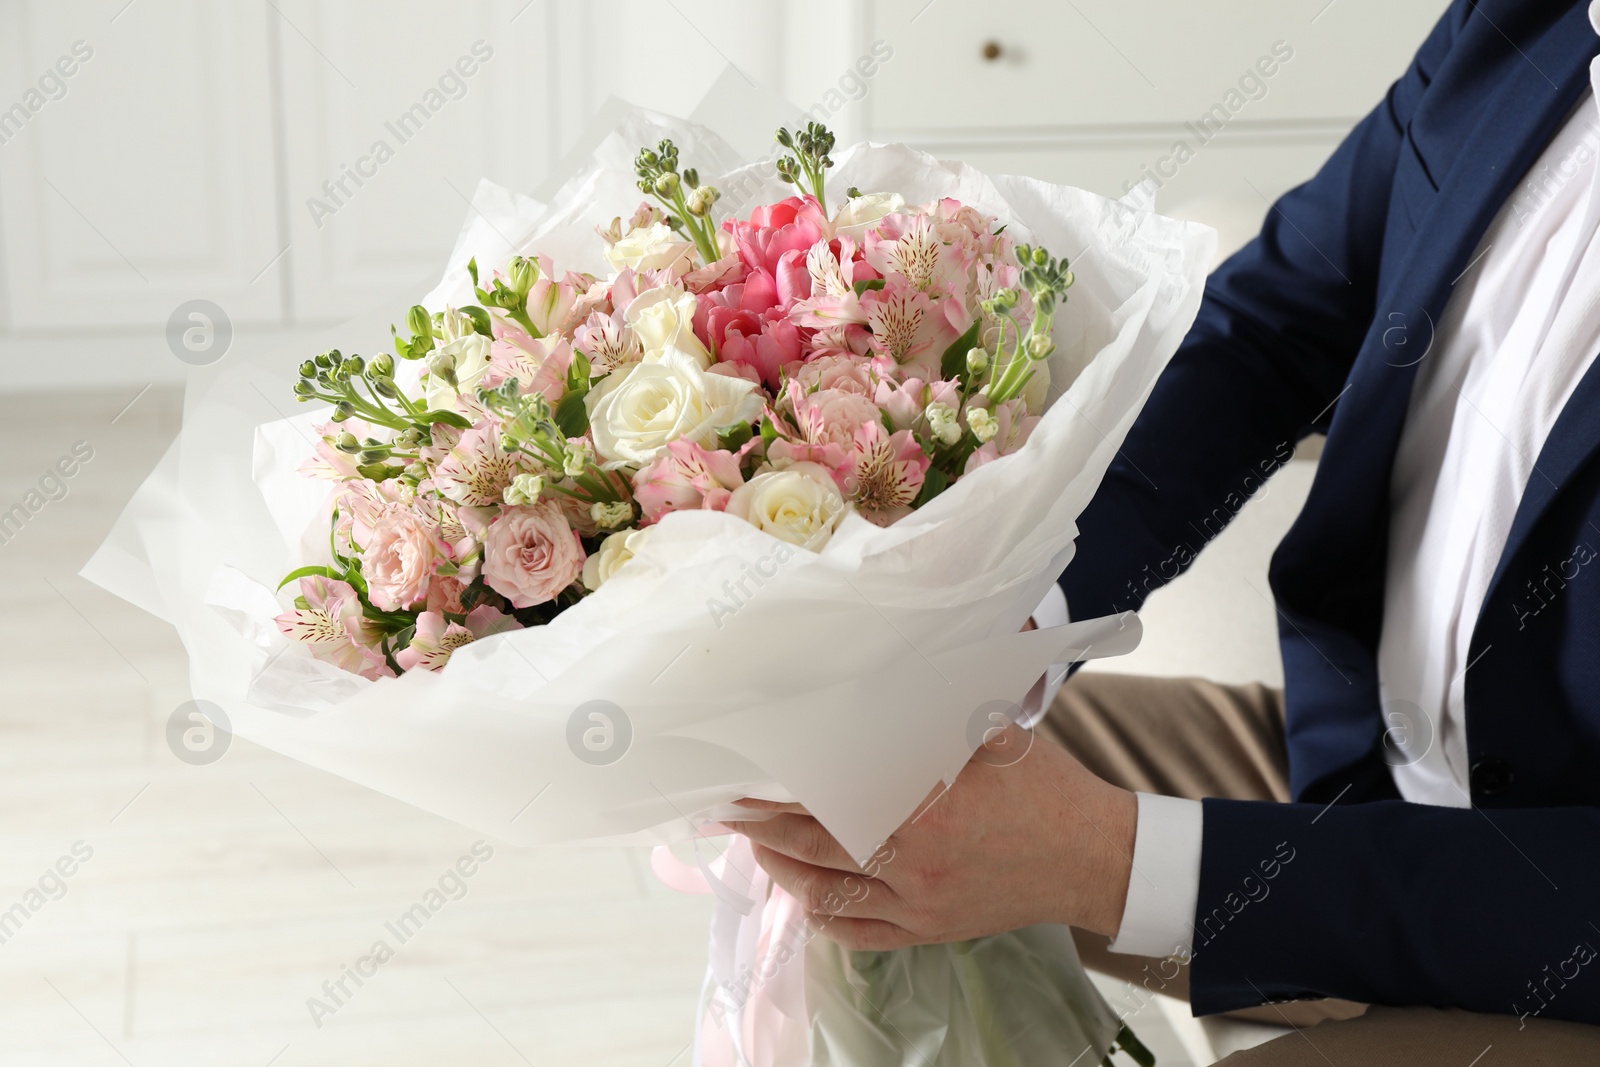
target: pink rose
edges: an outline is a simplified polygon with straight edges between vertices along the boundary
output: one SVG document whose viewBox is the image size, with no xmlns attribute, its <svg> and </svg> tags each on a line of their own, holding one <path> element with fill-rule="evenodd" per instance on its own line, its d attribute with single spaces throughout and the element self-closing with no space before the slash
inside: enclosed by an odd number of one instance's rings
<svg viewBox="0 0 1600 1067">
<path fill-rule="evenodd" d="M 821 355 L 811 359 L 795 372 L 794 379 L 807 393 L 822 390 L 834 390 L 868 396 L 873 395 L 873 384 L 869 365 L 866 360 L 840 355 Z"/>
<path fill-rule="evenodd" d="M 634 476 L 635 498 L 640 505 L 646 522 L 653 523 L 672 511 L 690 509 L 724 510 L 731 491 L 745 483 L 736 456 L 725 450 L 708 450 L 689 440 L 680 438 L 670 443 L 665 452 Z"/>
<path fill-rule="evenodd" d="M 500 518 L 489 526 L 485 536 L 483 572 L 486 583 L 518 608 L 532 607 L 550 601 L 577 579 L 586 557 L 577 533 L 572 530 L 557 504 L 542 498 L 536 504 L 504 508 Z"/>
<path fill-rule="evenodd" d="M 391 505 L 378 519 L 370 539 L 362 550 L 361 571 L 367 582 L 369 599 L 380 611 L 399 611 L 426 600 L 437 562 L 449 558 L 450 550 L 439 535 L 438 528 L 404 505 Z"/>
</svg>

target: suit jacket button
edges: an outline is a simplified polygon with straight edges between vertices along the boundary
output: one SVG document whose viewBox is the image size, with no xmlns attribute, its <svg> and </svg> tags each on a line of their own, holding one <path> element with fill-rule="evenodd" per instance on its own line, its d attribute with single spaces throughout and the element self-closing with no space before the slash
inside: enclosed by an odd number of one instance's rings
<svg viewBox="0 0 1600 1067">
<path fill-rule="evenodd" d="M 1475 793 L 1484 796 L 1492 796 L 1502 793 L 1511 787 L 1514 781 L 1514 775 L 1510 765 L 1504 761 L 1496 759 L 1484 759 L 1471 766 L 1470 775 L 1470 783 Z"/>
</svg>

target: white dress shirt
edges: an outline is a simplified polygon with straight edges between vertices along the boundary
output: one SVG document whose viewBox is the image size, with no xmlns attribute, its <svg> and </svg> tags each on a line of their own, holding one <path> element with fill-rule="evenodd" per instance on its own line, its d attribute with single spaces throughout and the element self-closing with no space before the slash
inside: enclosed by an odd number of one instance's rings
<svg viewBox="0 0 1600 1067">
<path fill-rule="evenodd" d="M 1393 361 L 1421 359 L 1393 468 L 1384 619 L 1378 654 L 1379 683 L 1396 786 L 1406 801 L 1469 807 L 1464 686 L 1470 637 L 1536 459 L 1564 404 L 1600 350 L 1600 114 L 1594 90 L 1600 83 L 1600 59 L 1591 64 L 1591 90 L 1498 214 L 1453 290 L 1439 323 L 1401 322 L 1408 344 L 1395 347 Z M 1200 803 L 1140 794 L 1132 876 L 1114 952 L 1160 956 L 1191 951 L 1204 822 Z M 1600 34 L 1600 0 L 1590 5 L 1590 22 Z"/>
</svg>

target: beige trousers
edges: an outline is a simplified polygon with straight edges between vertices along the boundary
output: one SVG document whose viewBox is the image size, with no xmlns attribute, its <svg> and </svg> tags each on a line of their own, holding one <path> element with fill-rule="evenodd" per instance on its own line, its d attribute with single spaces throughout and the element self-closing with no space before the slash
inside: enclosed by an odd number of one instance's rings
<svg viewBox="0 0 1600 1067">
<path fill-rule="evenodd" d="M 1086 767 L 1104 779 L 1129 789 L 1176 797 L 1288 801 L 1283 692 L 1259 685 L 1231 686 L 1200 680 L 1080 672 L 1064 686 L 1036 733 L 1068 748 Z M 1498 1067 L 1503 1064 L 1600 1064 L 1600 1028 L 1567 1022 L 1426 1008 L 1368 1007 L 1346 1001 L 1326 1000 L 1263 1006 L 1229 1014 L 1236 1017 L 1294 1027 L 1296 1032 L 1224 1059 L 1225 1067 L 1383 1067 Z M 1188 973 L 1172 963 L 1110 953 L 1104 936 L 1075 931 L 1085 965 L 1133 984 L 1135 1001 L 1146 989 L 1187 1000 Z"/>
</svg>

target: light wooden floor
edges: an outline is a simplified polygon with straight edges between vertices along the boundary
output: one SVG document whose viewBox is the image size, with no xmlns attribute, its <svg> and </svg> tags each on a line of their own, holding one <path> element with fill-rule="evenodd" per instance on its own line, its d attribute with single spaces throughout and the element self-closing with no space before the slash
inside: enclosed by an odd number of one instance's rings
<svg viewBox="0 0 1600 1067">
<path fill-rule="evenodd" d="M 173 391 L 131 389 L 99 397 L 0 397 L 7 463 L 0 475 L 0 512 L 19 501 L 56 459 L 86 440 L 95 456 L 0 552 L 0 656 L 6 685 L 0 712 L 0 919 L 77 841 L 93 855 L 0 946 L 0 1064 L 287 1067 L 327 1064 L 687 1066 L 692 1008 L 704 968 L 708 899 L 676 895 L 653 881 L 642 851 L 611 849 L 520 850 L 501 843 L 455 899 L 403 946 L 383 926 L 418 901 L 479 835 L 241 741 L 210 767 L 184 765 L 165 746 L 166 718 L 186 697 L 183 652 L 170 629 L 75 576 L 119 510 L 176 430 L 180 401 Z M 393 957 L 317 1026 L 306 1004 L 367 952 L 379 937 L 398 947 Z M 1150 1007 L 1133 1022 L 1169 1067 L 1190 1063 L 1160 1012 Z"/>
</svg>

